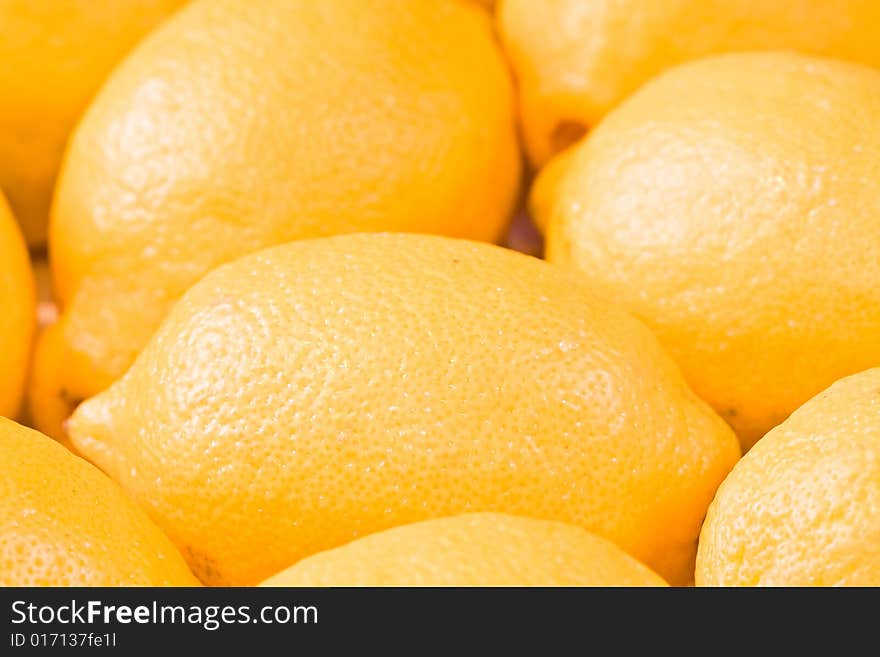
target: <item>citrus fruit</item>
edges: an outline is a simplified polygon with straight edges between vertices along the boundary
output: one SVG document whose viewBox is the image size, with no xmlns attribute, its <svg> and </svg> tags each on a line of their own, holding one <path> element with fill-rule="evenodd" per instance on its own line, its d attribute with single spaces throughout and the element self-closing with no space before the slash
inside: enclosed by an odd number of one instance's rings
<svg viewBox="0 0 880 657">
<path fill-rule="evenodd" d="M 795 411 L 787 420 L 770 432 L 739 462 L 721 486 L 711 506 L 701 535 L 696 574 L 697 585 L 720 586 L 880 586 L 880 369 L 873 369 L 842 379 Z"/>
<path fill-rule="evenodd" d="M 126 498 L 118 486 L 92 465 L 70 453 L 48 437 L 0 417 L 0 471 L 0 586 L 195 586 L 199 584 L 173 545 L 138 507 Z"/>
<path fill-rule="evenodd" d="M 520 167 L 510 80 L 486 11 L 472 2 L 385 0 L 265 0 L 204 0 L 191 3 L 142 42 L 102 89 L 73 136 L 57 188 L 50 234 L 53 280 L 64 315 L 41 343 L 32 392 L 32 411 L 40 428 L 56 437 L 76 401 L 98 392 L 123 373 L 178 297 L 212 267 L 248 252 L 294 239 L 357 231 L 388 230 L 437 233 L 488 240 L 499 238 L 516 199 Z"/>
<path fill-rule="evenodd" d="M 683 371 L 692 388 L 733 425 L 746 448 L 811 397 L 841 377 L 880 364 L 880 159 L 880 71 L 860 65 L 794 54 L 754 53 L 719 56 L 684 64 L 651 81 L 607 117 L 586 140 L 565 156 L 564 172 L 555 171 L 548 186 L 539 183 L 535 208 L 546 213 L 548 260 L 578 270 L 600 295 L 614 300 L 648 323 Z"/>
<path fill-rule="evenodd" d="M 708 55 L 751 50 L 792 50 L 809 54 L 839 58 L 880 66 L 880 47 L 875 30 L 880 21 L 880 4 L 866 0 L 662 0 L 503 0 L 498 7 L 498 27 L 518 81 L 524 137 L 531 160 L 539 166 L 587 132 L 609 111 L 647 81 L 671 66 Z"/>
<path fill-rule="evenodd" d="M 29 362 L 31 343 L 36 322 L 35 308 L 36 294 L 29 256 L 20 230 L 14 219 L 1 192 L 0 194 L 0 310 L 0 374 L 0 415 L 14 417 L 19 413 Z"/>
<path fill-rule="evenodd" d="M 666 586 L 661 578 L 610 542 L 573 525 L 494 513 L 479 513 L 429 520 L 394 528 L 364 537 L 344 546 L 311 556 L 263 582 L 262 586 L 342 587 L 351 586 Z"/>
<path fill-rule="evenodd" d="M 91 98 L 119 60 L 151 29 L 183 4 L 183 0 L 5 0 L 0 5 L 0 86 L 3 91 L 3 101 L 0 105 L 0 186 L 5 192 L 30 244 L 45 243 L 52 190 L 68 136 Z"/>
<path fill-rule="evenodd" d="M 495 511 L 572 523 L 604 536 L 673 582 L 692 578 L 696 537 L 715 488 L 739 457 L 735 437 L 726 424 L 688 389 L 678 371 L 642 323 L 592 298 L 589 287 L 565 270 L 497 246 L 433 236 L 362 234 L 295 242 L 252 254 L 213 271 L 187 292 L 123 378 L 79 407 L 68 424 L 73 445 L 118 481 L 176 542 L 201 580 L 216 584 L 254 584 L 311 554 L 393 526 L 466 512 Z"/>
</svg>

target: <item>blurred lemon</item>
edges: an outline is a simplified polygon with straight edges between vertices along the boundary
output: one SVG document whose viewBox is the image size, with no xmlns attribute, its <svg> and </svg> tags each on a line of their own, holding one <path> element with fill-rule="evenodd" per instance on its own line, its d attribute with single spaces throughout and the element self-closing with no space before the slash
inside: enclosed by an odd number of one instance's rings
<svg viewBox="0 0 880 657">
<path fill-rule="evenodd" d="M 531 161 L 540 166 L 592 128 L 609 111 L 648 80 L 671 66 L 706 55 L 748 50 L 787 49 L 880 65 L 880 42 L 877 38 L 877 27 L 880 23 L 880 3 L 864 0 L 607 0 L 500 0 L 498 11 L 498 27 L 518 80 L 523 129 Z"/>
<path fill-rule="evenodd" d="M 36 321 L 35 307 L 36 301 L 35 286 L 28 253 L 21 232 L 0 192 L 0 310 L 0 373 L 0 416 L 16 417 L 20 408 L 28 368 L 32 339 Z"/>
<path fill-rule="evenodd" d="M 39 245 L 45 243 L 52 192 L 68 136 L 92 97 L 117 63 L 142 37 L 183 4 L 185 0 L 3 0 L 0 4 L 0 85 L 4 98 L 0 106 L 0 186 L 6 193 L 29 243 Z"/>
</svg>

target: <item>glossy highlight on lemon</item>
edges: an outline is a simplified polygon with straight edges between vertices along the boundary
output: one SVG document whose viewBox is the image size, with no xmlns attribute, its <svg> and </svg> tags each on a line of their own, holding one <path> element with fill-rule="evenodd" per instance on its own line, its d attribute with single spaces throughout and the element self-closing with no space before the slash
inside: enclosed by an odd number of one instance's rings
<svg viewBox="0 0 880 657">
<path fill-rule="evenodd" d="M 593 297 L 590 287 L 562 268 L 492 245 L 432 236 L 392 234 L 362 234 L 295 242 L 259 252 L 214 270 L 186 293 L 123 379 L 77 408 L 68 425 L 74 446 L 116 479 L 175 541 L 196 573 L 206 584 L 254 584 L 307 556 L 389 527 L 466 512 L 502 512 L 576 524 L 612 541 L 674 584 L 691 580 L 698 531 L 713 492 L 739 456 L 737 441 L 727 425 L 690 391 L 675 366 L 642 323 Z"/>
</svg>

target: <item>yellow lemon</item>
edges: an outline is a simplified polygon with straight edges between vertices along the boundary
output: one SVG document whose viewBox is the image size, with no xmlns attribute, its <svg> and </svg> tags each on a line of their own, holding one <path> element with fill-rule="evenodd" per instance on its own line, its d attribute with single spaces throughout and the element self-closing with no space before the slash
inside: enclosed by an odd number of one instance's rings
<svg viewBox="0 0 880 657">
<path fill-rule="evenodd" d="M 4 418 L 0 420 L 0 586 L 198 586 L 198 582 L 168 538 L 123 493 L 118 486 L 92 465 L 73 455 L 53 440 Z"/>
<path fill-rule="evenodd" d="M 696 572 L 696 584 L 711 586 L 880 586 L 880 369 L 873 369 L 842 379 L 805 404 L 763 438 L 736 466 L 719 489 L 702 530 Z"/>
<path fill-rule="evenodd" d="M 734 434 L 689 388 L 649 331 L 635 319 L 592 298 L 589 287 L 561 268 L 496 246 L 433 236 L 364 234 L 295 242 L 248 256 L 213 271 L 186 293 L 126 375 L 103 393 L 80 405 L 68 424 L 74 445 L 120 483 L 176 541 L 199 578 L 214 584 L 254 584 L 312 553 L 342 545 L 365 534 L 434 517 L 481 511 L 503 512 L 576 524 L 609 539 L 674 583 L 692 579 L 697 534 L 710 499 L 739 454 Z"/>
<path fill-rule="evenodd" d="M 877 38 L 877 27 L 880 23 L 880 3 L 865 0 L 543 0 L 501 0 L 498 11 L 498 27 L 519 83 L 519 96 L 525 140 L 532 161 L 539 166 L 594 127 L 605 114 L 648 80 L 670 67 L 706 55 L 751 50 L 793 50 L 809 54 L 835 57 L 880 66 L 880 42 Z"/>
<path fill-rule="evenodd" d="M 372 586 L 666 586 L 662 579 L 612 543 L 575 526 L 502 514 L 482 513 L 430 520 L 394 528 L 364 537 L 344 546 L 311 556 L 263 582 L 262 586 L 296 586 L 321 587 Z"/>
<path fill-rule="evenodd" d="M 2 193 L 0 193 L 0 310 L 0 382 L 0 415 L 14 417 L 19 411 L 27 374 L 31 344 L 36 322 L 36 291 L 28 253 L 19 228 L 11 214 Z"/>
<path fill-rule="evenodd" d="M 538 183 L 534 207 L 546 214 L 548 260 L 577 270 L 602 295 L 611 298 L 648 323 L 682 369 L 692 388 L 734 426 L 746 449 L 800 405 L 840 377 L 880 364 L 880 163 L 880 71 L 854 64 L 793 54 L 757 53 L 719 56 L 681 65 L 646 85 L 611 114 L 563 160 L 564 172 L 551 167 L 549 184 Z"/>
<path fill-rule="evenodd" d="M 68 136 L 90 100 L 116 64 L 150 30 L 183 4 L 185 0 L 4 0 L 0 5 L 0 82 L 3 100 L 0 104 L 0 187 L 4 190 L 30 244 L 43 244 L 45 240 L 52 190 Z"/>
<path fill-rule="evenodd" d="M 334 0 L 328 3 L 311 0 L 202 0 L 189 5 L 143 42 L 116 72 L 91 106 L 73 138 L 58 185 L 50 235 L 53 277 L 63 312 L 62 320 L 41 342 L 32 392 L 32 410 L 40 428 L 56 437 L 76 401 L 99 392 L 122 374 L 179 296 L 212 267 L 251 251 L 300 238 L 369 230 L 439 233 L 492 241 L 501 234 L 517 196 L 520 167 L 511 83 L 486 10 L 474 4 L 449 0 Z"/>
</svg>

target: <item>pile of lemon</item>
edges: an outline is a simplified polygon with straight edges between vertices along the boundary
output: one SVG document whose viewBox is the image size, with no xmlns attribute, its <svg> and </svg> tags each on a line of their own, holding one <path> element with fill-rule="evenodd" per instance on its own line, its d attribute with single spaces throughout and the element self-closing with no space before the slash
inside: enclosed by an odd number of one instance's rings
<svg viewBox="0 0 880 657">
<path fill-rule="evenodd" d="M 0 585 L 865 585 L 880 586 L 880 3 L 857 0 L 500 0 L 495 3 L 470 0 L 10 0 L 0 10 L 0 412 L 0 466 Z M 545 261 L 498 245 L 524 207 L 543 235 Z M 58 316 L 38 328 L 34 266 L 47 251 Z"/>
</svg>

